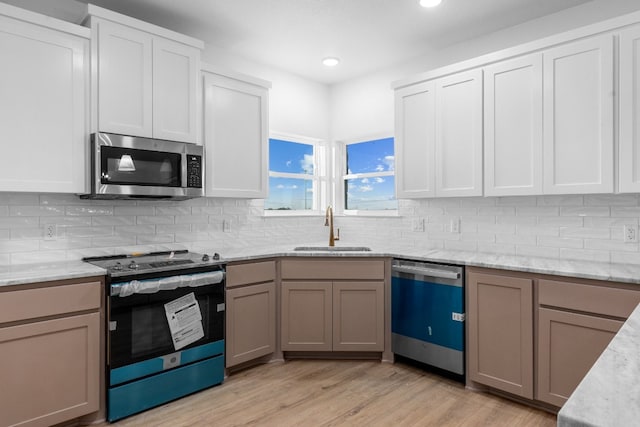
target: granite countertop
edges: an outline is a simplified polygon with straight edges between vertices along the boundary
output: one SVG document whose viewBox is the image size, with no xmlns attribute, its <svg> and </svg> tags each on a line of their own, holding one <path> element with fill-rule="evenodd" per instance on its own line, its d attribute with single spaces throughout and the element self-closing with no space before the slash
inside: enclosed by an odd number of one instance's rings
<svg viewBox="0 0 640 427">
<path fill-rule="evenodd" d="M 285 256 L 306 257 L 383 257 L 404 258 L 422 261 L 457 264 L 463 265 L 581 278 L 640 284 L 640 265 L 589 262 L 469 252 L 424 249 L 389 245 L 380 246 L 370 245 L 364 244 L 346 244 L 342 246 L 363 246 L 370 247 L 372 251 L 293 251 L 295 247 L 303 245 L 294 245 L 229 249 L 222 253 L 222 260 L 227 263 Z M 55 280 L 104 275 L 107 271 L 81 261 L 69 261 L 67 262 L 44 263 L 21 265 L 0 266 L 0 286 L 5 286 Z M 327 246 L 324 242 L 320 244 L 304 244 L 309 247 L 320 247 Z M 204 252 L 211 253 L 215 252 L 215 248 Z"/>
<path fill-rule="evenodd" d="M 559 412 L 557 423 L 558 427 L 613 427 L 638 425 L 640 417 L 640 358 L 640 307 L 638 305 L 571 396 Z"/>
</svg>

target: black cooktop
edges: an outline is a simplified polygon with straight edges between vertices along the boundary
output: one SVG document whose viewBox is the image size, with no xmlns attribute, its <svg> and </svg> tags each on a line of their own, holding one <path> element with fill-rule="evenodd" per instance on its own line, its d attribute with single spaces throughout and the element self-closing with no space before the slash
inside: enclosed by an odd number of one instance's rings
<svg viewBox="0 0 640 427">
<path fill-rule="evenodd" d="M 110 277 L 129 276 L 136 273 L 142 274 L 166 271 L 172 271 L 195 267 L 199 267 L 222 264 L 219 253 L 215 253 L 211 255 L 192 252 L 185 250 L 179 250 L 177 251 L 170 251 L 154 252 L 142 254 L 124 254 L 107 256 L 82 258 L 84 261 L 105 269 L 106 269 Z"/>
</svg>

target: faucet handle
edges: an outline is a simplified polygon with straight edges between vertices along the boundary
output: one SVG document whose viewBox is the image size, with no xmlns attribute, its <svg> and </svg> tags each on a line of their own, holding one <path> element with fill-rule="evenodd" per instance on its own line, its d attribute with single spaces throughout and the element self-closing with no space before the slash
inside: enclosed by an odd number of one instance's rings
<svg viewBox="0 0 640 427">
<path fill-rule="evenodd" d="M 340 240 L 340 228 L 336 228 L 336 233 L 334 237 L 334 240 Z"/>
</svg>

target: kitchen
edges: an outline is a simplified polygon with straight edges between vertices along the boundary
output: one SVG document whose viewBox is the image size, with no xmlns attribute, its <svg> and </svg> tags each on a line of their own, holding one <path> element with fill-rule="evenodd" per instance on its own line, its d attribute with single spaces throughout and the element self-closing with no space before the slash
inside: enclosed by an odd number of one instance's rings
<svg viewBox="0 0 640 427">
<path fill-rule="evenodd" d="M 251 248 L 251 254 L 278 254 L 299 245 L 325 244 L 328 234 L 321 211 L 314 216 L 264 216 L 262 199 L 208 197 L 178 202 L 124 201 L 85 201 L 72 194 L 43 191 L 3 192 L 0 198 L 0 263 L 14 274 L 33 269 L 28 265 L 34 261 L 61 263 L 93 255 L 112 254 L 117 248 L 124 252 L 147 252 L 160 249 L 171 250 L 186 247 L 191 251 L 211 254 L 217 252 L 231 259 L 240 259 Z M 638 224 L 638 197 L 635 193 L 617 194 L 604 193 L 564 195 L 431 198 L 401 199 L 398 203 L 398 216 L 337 216 L 335 223 L 341 235 L 338 245 L 367 245 L 383 253 L 422 254 L 436 250 L 495 254 L 506 259 L 504 266 L 509 267 L 509 256 L 544 257 L 557 261 L 557 271 L 563 271 L 563 260 L 577 260 L 575 269 L 582 269 L 593 261 L 638 265 L 638 243 L 624 243 L 622 226 Z M 392 136 L 394 127 L 394 93 L 390 85 L 419 73 L 539 39 L 637 10 L 633 1 L 603 2 L 593 1 L 511 28 L 506 28 L 465 43 L 455 44 L 402 66 L 388 67 L 365 76 L 328 85 L 271 67 L 255 64 L 212 46 L 205 48 L 202 61 L 272 82 L 269 94 L 269 127 L 271 131 L 323 141 L 351 141 L 364 138 Z M 44 225 L 53 225 L 55 239 L 42 238 Z M 459 218 L 460 233 L 453 233 L 449 230 L 453 220 Z M 440 261 L 459 261 L 443 253 Z M 61 5 L 57 13 L 65 12 Z"/>
</svg>

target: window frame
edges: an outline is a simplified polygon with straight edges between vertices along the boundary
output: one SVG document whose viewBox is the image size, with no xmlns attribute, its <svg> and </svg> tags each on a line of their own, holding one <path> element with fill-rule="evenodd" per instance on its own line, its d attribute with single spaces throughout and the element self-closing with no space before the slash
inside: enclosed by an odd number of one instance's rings
<svg viewBox="0 0 640 427">
<path fill-rule="evenodd" d="M 312 209 L 307 210 L 301 209 L 293 210 L 275 210 L 263 208 L 263 216 L 312 216 L 323 215 L 322 204 L 328 199 L 327 195 L 328 191 L 327 168 L 327 146 L 325 141 L 319 139 L 307 137 L 299 135 L 275 132 L 270 132 L 268 140 L 274 139 L 293 143 L 297 143 L 309 145 L 313 146 L 313 164 L 314 162 L 313 174 L 295 173 L 279 172 L 268 170 L 267 185 L 269 189 L 269 178 L 286 178 L 310 180 L 313 188 Z M 266 204 L 268 197 L 264 199 Z"/>
<path fill-rule="evenodd" d="M 362 217 L 366 216 L 385 217 L 395 217 L 399 216 L 398 209 L 370 210 L 365 210 L 347 209 L 345 187 L 346 189 L 346 181 L 352 179 L 359 179 L 380 177 L 387 176 L 393 176 L 395 185 L 394 190 L 395 199 L 398 203 L 397 192 L 397 182 L 395 179 L 395 136 L 390 132 L 388 133 L 382 133 L 340 141 L 336 141 L 336 152 L 334 168 L 336 172 L 334 190 L 335 188 L 335 197 L 334 201 L 339 213 L 345 216 L 355 216 Z M 352 174 L 347 174 L 347 146 L 360 143 L 365 143 L 388 138 L 393 138 L 394 142 L 394 167 L 393 171 L 388 171 Z"/>
</svg>

